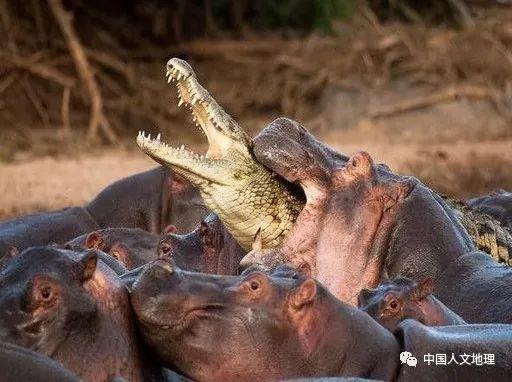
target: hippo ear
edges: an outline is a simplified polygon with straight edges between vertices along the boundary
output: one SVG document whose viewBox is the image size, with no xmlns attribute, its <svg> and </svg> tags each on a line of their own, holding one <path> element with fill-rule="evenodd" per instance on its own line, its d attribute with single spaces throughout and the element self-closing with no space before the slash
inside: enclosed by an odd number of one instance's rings
<svg viewBox="0 0 512 382">
<path fill-rule="evenodd" d="M 262 236 L 262 231 L 260 226 L 257 231 L 254 237 L 252 245 L 252 250 L 255 251 L 261 251 L 263 247 Z"/>
<path fill-rule="evenodd" d="M 121 243 L 116 243 L 111 247 L 109 252 L 108 254 L 115 259 L 123 264 L 127 268 L 131 266 L 131 264 L 128 264 L 127 258 L 128 260 L 129 256 L 129 251 L 127 247 Z"/>
<path fill-rule="evenodd" d="M 292 304 L 295 309 L 300 309 L 304 306 L 310 303 L 315 299 L 317 292 L 317 287 L 316 283 L 313 278 L 308 278 L 299 286 L 295 292 L 292 297 Z"/>
<path fill-rule="evenodd" d="M 417 290 L 417 295 L 420 300 L 425 298 L 431 294 L 432 294 L 434 288 L 434 284 L 432 278 L 428 277 L 427 277 L 418 285 Z"/>
<path fill-rule="evenodd" d="M 97 263 L 97 255 L 96 251 L 92 250 L 84 253 L 77 262 L 77 269 L 82 281 L 86 281 L 90 279 L 93 275 L 96 269 Z"/>
<path fill-rule="evenodd" d="M 177 233 L 177 231 L 178 231 L 176 226 L 172 224 L 170 224 L 166 226 L 162 233 L 162 235 L 164 235 L 170 233 Z"/>
<path fill-rule="evenodd" d="M 172 179 L 170 183 L 170 189 L 173 194 L 182 192 L 186 189 L 188 185 L 188 181 L 186 179 L 179 175 L 175 173 L 172 174 Z"/>
<path fill-rule="evenodd" d="M 101 233 L 97 231 L 96 231 L 89 233 L 86 239 L 85 246 L 87 248 L 91 248 L 98 249 L 104 251 L 106 245 L 105 240 L 105 239 Z"/>
</svg>

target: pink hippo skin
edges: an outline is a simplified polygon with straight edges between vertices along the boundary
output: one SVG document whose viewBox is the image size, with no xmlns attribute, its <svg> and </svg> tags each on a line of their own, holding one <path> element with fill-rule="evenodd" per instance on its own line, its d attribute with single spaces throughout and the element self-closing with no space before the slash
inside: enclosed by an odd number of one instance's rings
<svg viewBox="0 0 512 382">
<path fill-rule="evenodd" d="M 477 251 L 468 234 L 453 211 L 442 198 L 415 178 L 396 175 L 385 165 L 375 164 L 367 153 L 361 152 L 350 158 L 329 148 L 317 140 L 297 122 L 280 117 L 264 129 L 254 140 L 254 154 L 259 161 L 289 182 L 301 188 L 306 196 L 306 204 L 289 234 L 284 239 L 281 247 L 271 250 L 251 251 L 241 262 L 242 268 L 257 263 L 269 268 L 283 262 L 317 278 L 337 297 L 353 305 L 357 305 L 357 296 L 363 288 L 375 288 L 384 279 L 404 276 L 419 282 L 428 277 L 434 281 L 434 295 L 467 322 L 512 322 L 512 297 L 508 287 L 512 282 L 512 272 L 508 267 L 500 266 L 487 255 Z"/>
<path fill-rule="evenodd" d="M 153 363 L 147 355 L 147 351 L 138 340 L 127 290 L 113 271 L 97 259 L 96 251 L 73 251 L 51 246 L 30 248 L 11 258 L 0 271 L 0 341 L 8 342 L 34 350 L 52 358 L 84 380 L 91 382 L 108 382 L 116 376 L 132 382 L 160 381 L 163 377 L 161 368 Z"/>
<path fill-rule="evenodd" d="M 182 271 L 166 258 L 149 264 L 133 286 L 131 298 L 143 336 L 165 366 L 170 367 L 198 382 L 247 382 L 251 381 L 271 382 L 289 378 L 319 376 L 361 376 L 390 381 L 398 371 L 399 345 L 394 336 L 363 312 L 339 301 L 316 281 L 288 268 L 279 268 L 270 274 L 254 271 L 238 276 L 222 276 Z"/>
</svg>

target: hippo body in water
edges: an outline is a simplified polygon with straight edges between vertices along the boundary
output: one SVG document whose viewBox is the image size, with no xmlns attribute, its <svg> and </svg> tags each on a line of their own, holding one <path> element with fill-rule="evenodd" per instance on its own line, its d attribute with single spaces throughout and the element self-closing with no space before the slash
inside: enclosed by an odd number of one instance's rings
<svg viewBox="0 0 512 382">
<path fill-rule="evenodd" d="M 28 348 L 51 357 L 83 379 L 92 382 L 106 382 L 118 376 L 132 382 L 161 380 L 162 370 L 149 360 L 137 338 L 128 293 L 118 277 L 112 270 L 97 259 L 96 251 L 77 252 L 49 246 L 29 248 L 6 263 L 0 272 L 0 340 Z"/>
<path fill-rule="evenodd" d="M 414 281 L 406 278 L 397 278 L 393 280 L 381 283 L 376 289 L 363 289 L 359 295 L 358 306 L 390 331 L 394 332 L 402 320 L 410 318 L 414 319 L 428 326 L 435 326 L 458 325 L 465 324 L 464 320 L 448 308 L 440 301 L 432 295 L 433 287 L 433 283 L 431 279 L 427 279 L 420 283 Z"/>
<path fill-rule="evenodd" d="M 501 223 L 503 227 L 507 228 L 508 230 L 512 232 L 512 192 L 508 192 L 504 190 L 498 190 L 487 195 L 471 199 L 467 201 L 467 204 L 478 211 L 489 215 L 493 217 Z"/>
<path fill-rule="evenodd" d="M 396 372 L 399 346 L 393 335 L 364 313 L 337 300 L 324 288 L 312 279 L 303 277 L 291 270 L 279 269 L 269 275 L 257 271 L 238 276 L 217 276 L 178 270 L 169 259 L 161 259 L 148 265 L 133 287 L 131 299 L 143 336 L 165 366 L 171 367 L 198 382 L 271 381 L 308 376 L 359 376 L 387 380 L 392 379 Z M 392 361 L 381 361 L 384 353 Z"/>
<path fill-rule="evenodd" d="M 203 203 L 197 190 L 183 178 L 161 166 L 151 170 L 133 175 L 109 185 L 84 207 L 72 207 L 57 211 L 47 212 L 17 218 L 0 223 L 0 240 L 4 245 L 17 247 L 20 251 L 29 247 L 55 243 L 62 244 L 79 236 L 101 228 L 121 227 L 142 229 L 154 234 L 160 234 L 170 225 L 174 225 L 179 232 L 187 232 L 195 227 L 200 219 L 209 213 Z"/>
<path fill-rule="evenodd" d="M 270 251 L 251 252 L 241 262 L 242 267 L 258 262 L 270 268 L 283 262 L 310 273 L 326 286 L 335 296 L 356 306 L 358 293 L 364 288 L 374 288 L 384 279 L 404 276 L 420 282 L 429 276 L 434 282 L 434 295 L 468 322 L 509 322 L 512 315 L 512 305 L 506 291 L 496 296 L 496 284 L 512 284 L 512 270 L 500 268 L 499 275 L 492 267 L 492 258 L 479 274 L 481 279 L 474 297 L 488 302 L 489 312 L 477 311 L 474 302 L 464 305 L 459 303 L 461 297 L 477 281 L 469 276 L 476 268 L 464 273 L 451 272 L 449 277 L 441 276 L 465 254 L 477 251 L 471 239 L 455 214 L 442 198 L 415 178 L 396 175 L 384 164 L 375 165 L 368 153 L 358 153 L 351 158 L 338 153 L 318 141 L 298 123 L 282 117 L 269 125 L 254 139 L 254 153 L 258 160 L 288 181 L 301 186 L 306 197 L 306 203 L 293 228 L 284 239 L 281 247 Z"/>
<path fill-rule="evenodd" d="M 24 348 L 11 344 L 0 342 L 0 365 L 3 365 L 0 369 L 0 381 L 7 382 L 81 382 L 78 378 L 55 361 L 42 355 Z"/>
</svg>

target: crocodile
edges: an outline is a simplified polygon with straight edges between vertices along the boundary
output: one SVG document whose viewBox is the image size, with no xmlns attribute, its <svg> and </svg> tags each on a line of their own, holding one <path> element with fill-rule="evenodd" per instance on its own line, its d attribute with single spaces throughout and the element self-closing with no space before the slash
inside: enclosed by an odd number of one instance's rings
<svg viewBox="0 0 512 382">
<path fill-rule="evenodd" d="M 179 106 L 184 105 L 190 108 L 194 122 L 206 136 L 209 146 L 207 155 L 201 155 L 188 151 L 183 145 L 179 148 L 172 147 L 163 141 L 159 133 L 155 139 L 143 132 L 139 132 L 137 142 L 142 151 L 159 163 L 170 167 L 176 172 L 184 176 L 199 189 L 206 205 L 219 216 L 229 231 L 245 250 L 249 251 L 256 233 L 261 230 L 262 249 L 276 248 L 292 227 L 305 202 L 305 197 L 301 189 L 270 171 L 256 159 L 253 150 L 253 141 L 237 122 L 222 108 L 199 82 L 192 68 L 186 61 L 172 57 L 167 64 L 166 76 L 169 83 L 174 82 L 177 88 Z M 512 265 L 512 236 L 495 220 L 447 197 L 442 196 L 455 211 L 458 218 L 478 248 L 490 254 L 497 261 Z"/>
<path fill-rule="evenodd" d="M 219 216 L 233 236 L 245 250 L 250 250 L 254 236 L 260 228 L 264 248 L 276 247 L 292 226 L 305 201 L 299 190 L 278 179 L 276 175 L 257 162 L 252 153 L 252 140 L 234 119 L 223 110 L 198 81 L 194 71 L 187 62 L 173 57 L 168 61 L 166 74 L 169 83 L 175 82 L 177 89 L 179 106 L 184 105 L 190 108 L 195 123 L 206 135 L 209 145 L 207 155 L 198 155 L 187 150 L 183 145 L 179 148 L 170 147 L 162 141 L 160 134 L 154 139 L 140 131 L 136 142 L 144 152 L 159 163 L 170 167 L 176 172 L 184 176 L 199 189 L 206 205 Z"/>
</svg>

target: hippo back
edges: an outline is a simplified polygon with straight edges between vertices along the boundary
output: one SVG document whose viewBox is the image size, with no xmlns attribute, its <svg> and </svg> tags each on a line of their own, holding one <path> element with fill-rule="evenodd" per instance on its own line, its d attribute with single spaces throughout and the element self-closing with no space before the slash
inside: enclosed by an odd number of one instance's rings
<svg viewBox="0 0 512 382">
<path fill-rule="evenodd" d="M 490 215 L 501 223 L 503 227 L 507 228 L 510 231 L 512 231 L 512 192 L 508 192 L 504 190 L 500 190 L 481 197 L 471 199 L 467 201 L 467 204 L 480 212 Z"/>
<path fill-rule="evenodd" d="M 416 366 L 411 366 L 407 362 L 401 365 L 398 381 L 430 381 L 434 382 L 471 381 L 510 381 L 512 366 L 512 326 L 499 324 L 488 324 L 456 326 L 428 327 L 412 319 L 407 319 L 402 322 L 397 329 L 396 334 L 403 344 L 403 351 L 411 353 L 407 357 L 415 357 L 417 361 Z"/>
<path fill-rule="evenodd" d="M 60 210 L 24 216 L 0 223 L 0 241 L 5 245 L 17 247 L 21 251 L 29 247 L 36 246 L 47 245 L 53 243 L 62 244 L 75 237 L 99 228 L 92 216 L 84 209 L 80 207 L 72 207 Z"/>
<path fill-rule="evenodd" d="M 512 268 L 499 264 L 488 255 L 482 252 L 470 252 L 458 258 L 441 275 L 437 281 L 434 295 L 468 323 L 512 323 L 512 295 L 509 290 L 512 283 Z"/>
</svg>

